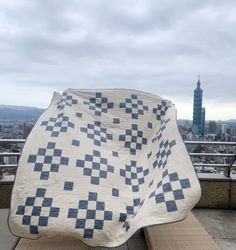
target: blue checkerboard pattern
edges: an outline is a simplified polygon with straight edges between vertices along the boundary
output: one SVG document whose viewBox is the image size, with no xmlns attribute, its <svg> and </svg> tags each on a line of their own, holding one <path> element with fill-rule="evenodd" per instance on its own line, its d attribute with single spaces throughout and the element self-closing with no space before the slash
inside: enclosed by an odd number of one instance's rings
<svg viewBox="0 0 236 250">
<path fill-rule="evenodd" d="M 176 141 L 174 140 L 171 141 L 167 140 L 162 140 L 159 144 L 159 149 L 155 156 L 156 158 L 154 162 L 153 163 L 153 168 L 156 168 L 158 165 L 158 168 L 165 168 L 167 166 L 167 162 L 168 158 L 171 154 L 171 148 L 175 146 L 176 145 Z"/>
<path fill-rule="evenodd" d="M 51 136 L 54 137 L 58 137 L 60 133 L 66 133 L 69 127 L 70 128 L 74 128 L 74 123 L 73 123 L 70 121 L 68 116 L 64 116 L 64 114 L 63 113 L 59 113 L 56 118 L 52 117 L 49 118 L 49 120 L 41 122 L 41 126 L 45 126 L 45 130 L 51 132 Z"/>
<path fill-rule="evenodd" d="M 148 106 L 144 105 L 142 100 L 137 98 L 139 96 L 132 94 L 130 98 L 125 98 L 125 102 L 120 103 L 119 107 L 122 108 L 124 108 L 126 113 L 130 113 L 133 120 L 134 119 L 139 119 L 139 116 L 144 114 L 145 111 L 148 111 Z"/>
<path fill-rule="evenodd" d="M 92 97 L 88 100 L 90 101 L 84 101 L 84 104 L 89 106 L 89 109 L 93 111 L 95 116 L 101 116 L 103 112 L 104 113 L 107 113 L 108 111 L 108 109 L 112 109 L 113 107 L 113 102 L 110 102 L 107 97 L 103 96 L 101 92 L 96 92 L 95 95 L 95 97 Z"/>
<path fill-rule="evenodd" d="M 72 107 L 71 106 L 78 103 L 78 100 L 73 98 L 73 96 L 69 94 L 69 93 L 65 91 L 65 93 L 64 91 L 61 99 L 58 103 L 56 103 L 58 109 L 60 110 L 64 109 L 65 105 L 66 106 Z"/>
<path fill-rule="evenodd" d="M 156 135 L 152 140 L 152 142 L 154 142 L 158 140 L 159 141 L 160 141 L 162 137 L 162 133 L 166 128 L 167 123 L 171 120 L 169 119 L 165 119 L 167 120 L 161 120 L 161 126 L 159 130 L 157 131 Z"/>
<path fill-rule="evenodd" d="M 139 209 L 143 206 L 144 202 L 144 198 L 142 201 L 140 198 L 134 198 L 133 200 L 133 204 L 131 205 L 126 206 L 126 212 L 121 212 L 119 216 L 119 222 L 122 222 L 123 224 L 123 228 L 127 231 L 129 230 L 130 226 L 129 220 L 135 217 L 137 214 L 138 209 Z"/>
<path fill-rule="evenodd" d="M 155 115 L 157 120 L 162 120 L 165 116 L 166 112 L 168 108 L 167 103 L 166 101 L 161 101 L 161 104 L 158 104 L 157 107 L 153 108 L 153 112 Z"/>
<path fill-rule="evenodd" d="M 103 179 L 107 179 L 107 175 L 110 173 L 114 173 L 114 167 L 108 164 L 108 159 L 103 157 L 102 157 L 100 152 L 96 150 L 93 150 L 93 152 L 90 156 L 90 154 L 86 154 L 84 159 L 82 160 L 78 159 L 76 162 L 76 166 L 82 168 L 83 168 L 83 175 L 86 176 L 90 177 L 91 182 L 90 183 L 94 185 L 100 185 L 100 180 Z"/>
<path fill-rule="evenodd" d="M 136 151 L 142 149 L 143 145 L 147 145 L 147 138 L 145 138 L 142 130 L 139 130 L 138 125 L 136 124 L 132 124 L 131 127 L 131 129 L 126 129 L 124 134 L 119 135 L 119 140 L 123 142 L 124 142 L 124 147 L 130 149 L 130 154 L 132 155 L 136 155 Z"/>
<path fill-rule="evenodd" d="M 107 133 L 107 129 L 102 127 L 101 126 L 101 122 L 99 121 L 94 121 L 94 124 L 87 124 L 87 127 L 81 127 L 80 131 L 87 134 L 87 138 L 93 140 L 95 146 L 101 146 L 102 143 L 106 143 L 108 140 L 112 140 L 113 139 L 113 135 L 109 133 Z"/>
<path fill-rule="evenodd" d="M 37 188 L 35 196 L 27 197 L 25 201 L 24 205 L 19 205 L 16 212 L 16 215 L 21 216 L 22 216 L 22 225 L 29 227 L 29 233 L 32 234 L 39 234 L 39 230 L 43 227 L 47 227 L 50 222 L 55 223 L 56 220 L 53 218 L 57 218 L 59 216 L 60 208 L 56 207 L 53 206 L 53 198 L 49 197 L 46 197 L 46 189 L 44 188 Z"/>
<path fill-rule="evenodd" d="M 21 237 L 34 239 L 44 236 L 63 236 L 70 235 L 81 240 L 89 246 L 115 247 L 124 243 L 140 228 L 157 223 L 175 221 L 185 217 L 194 203 L 198 201 L 197 178 L 190 159 L 178 133 L 174 105 L 169 101 L 154 95 L 133 90 L 75 90 L 67 89 L 62 96 L 55 95 L 48 109 L 39 119 L 27 140 L 20 159 L 12 197 L 11 214 L 9 223 L 12 233 Z"/>
<path fill-rule="evenodd" d="M 60 167 L 63 166 L 68 166 L 69 162 L 69 157 L 67 157 L 63 156 L 62 151 L 61 149 L 56 148 L 56 143 L 52 142 L 48 142 L 47 147 L 43 148 L 38 148 L 38 150 L 36 154 L 30 154 L 28 157 L 28 163 L 32 166 L 33 166 L 35 172 L 39 172 L 40 174 L 40 180 L 48 180 L 50 175 L 50 174 L 59 172 Z"/>
<path fill-rule="evenodd" d="M 184 193 L 186 189 L 192 188 L 190 182 L 188 178 L 180 179 L 178 173 L 176 172 L 169 173 L 167 169 L 163 172 L 162 176 L 162 180 L 157 183 L 156 188 L 151 194 L 150 193 L 149 199 L 155 199 L 156 204 L 163 204 L 166 208 L 167 212 L 176 212 L 178 209 L 178 202 L 181 200 L 185 199 Z"/>
<path fill-rule="evenodd" d="M 133 192 L 137 192 L 140 190 L 140 186 L 145 183 L 145 176 L 147 176 L 149 172 L 149 169 L 147 169 L 143 170 L 143 167 L 137 166 L 137 162 L 133 160 L 131 160 L 131 163 L 125 165 L 125 169 L 120 169 L 120 176 L 124 177 L 125 179 L 125 184 L 131 186 Z"/>
<path fill-rule="evenodd" d="M 103 230 L 105 224 L 110 221 L 112 220 L 113 215 L 112 211 L 106 210 L 106 205 L 104 201 L 99 201 L 98 198 L 98 193 L 96 192 L 89 192 L 88 197 L 88 199 L 84 200 L 79 200 L 78 206 L 75 208 L 71 208 L 69 209 L 67 217 L 70 219 L 74 219 L 75 221 L 75 229 L 78 230 L 82 231 L 83 237 L 84 238 L 89 238 L 89 239 L 93 238 L 95 233 L 96 233 L 96 230 Z"/>
</svg>

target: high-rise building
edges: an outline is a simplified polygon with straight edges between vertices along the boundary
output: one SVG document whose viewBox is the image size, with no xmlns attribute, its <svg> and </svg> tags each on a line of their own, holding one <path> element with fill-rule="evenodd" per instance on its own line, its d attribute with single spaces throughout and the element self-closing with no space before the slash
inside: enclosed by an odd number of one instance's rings
<svg viewBox="0 0 236 250">
<path fill-rule="evenodd" d="M 201 136 L 204 137 L 205 133 L 205 107 L 202 107 L 201 118 Z"/>
<path fill-rule="evenodd" d="M 200 77 L 198 77 L 197 86 L 197 87 L 194 91 L 193 111 L 193 117 L 192 132 L 193 136 L 197 136 L 198 137 L 202 136 L 202 121 L 203 123 L 202 114 L 202 95 L 203 91 L 201 88 Z M 205 117 L 204 119 L 204 124 L 205 122 Z"/>
<path fill-rule="evenodd" d="M 211 134 L 216 134 L 216 121 L 209 121 L 208 128 L 208 133 Z"/>
</svg>

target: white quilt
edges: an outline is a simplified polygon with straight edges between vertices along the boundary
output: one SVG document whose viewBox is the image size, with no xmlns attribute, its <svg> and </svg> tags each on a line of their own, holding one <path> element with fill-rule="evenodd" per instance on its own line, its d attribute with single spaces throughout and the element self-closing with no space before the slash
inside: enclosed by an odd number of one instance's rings
<svg viewBox="0 0 236 250">
<path fill-rule="evenodd" d="M 200 198 L 200 186 L 187 151 L 179 133 L 176 122 L 176 109 L 172 103 L 158 96 L 134 90 L 117 89 L 103 90 L 80 90 L 68 89 L 61 95 L 56 92 L 49 107 L 42 115 L 34 127 L 26 142 L 20 159 L 13 191 L 9 220 L 9 225 L 12 233 L 21 237 L 34 239 L 44 236 L 52 237 L 57 236 L 73 236 L 92 246 L 103 246 L 112 247 L 120 245 L 126 241 L 140 228 L 155 224 L 168 223 L 184 219 Z"/>
</svg>

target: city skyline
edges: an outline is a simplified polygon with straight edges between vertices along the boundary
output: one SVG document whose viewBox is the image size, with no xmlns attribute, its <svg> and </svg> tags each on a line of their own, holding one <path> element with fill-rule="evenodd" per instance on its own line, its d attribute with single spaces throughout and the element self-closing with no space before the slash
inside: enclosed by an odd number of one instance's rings
<svg viewBox="0 0 236 250">
<path fill-rule="evenodd" d="M 101 0 L 93 2 L 73 1 L 69 3 L 62 1 L 48 1 L 44 3 L 40 1 L 28 1 L 22 0 L 15 2 L 0 0 L 1 5 L 0 14 L 0 51 L 1 55 L 0 70 L 0 99 L 2 104 L 30 106 L 45 108 L 49 105 L 54 91 L 61 93 L 68 88 L 90 88 L 94 89 L 107 88 L 130 88 L 148 92 L 159 95 L 170 100 L 176 104 L 179 119 L 192 119 L 192 92 L 195 87 L 197 75 L 201 74 L 201 80 L 204 91 L 204 107 L 206 107 L 206 120 L 226 120 L 236 117 L 236 73 L 234 65 L 236 65 L 236 36 L 234 31 L 236 24 L 236 2 L 231 0 L 226 2 L 207 0 L 203 2 L 191 0 L 169 1 L 155 0 L 143 1 L 120 1 L 116 3 Z"/>
</svg>

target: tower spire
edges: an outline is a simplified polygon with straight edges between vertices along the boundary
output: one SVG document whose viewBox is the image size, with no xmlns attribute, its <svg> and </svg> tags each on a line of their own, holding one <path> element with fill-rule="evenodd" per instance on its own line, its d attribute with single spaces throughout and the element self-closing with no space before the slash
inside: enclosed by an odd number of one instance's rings
<svg viewBox="0 0 236 250">
<path fill-rule="evenodd" d="M 197 89 L 198 87 L 199 89 L 201 84 L 200 81 L 200 74 L 198 74 Z"/>
</svg>

